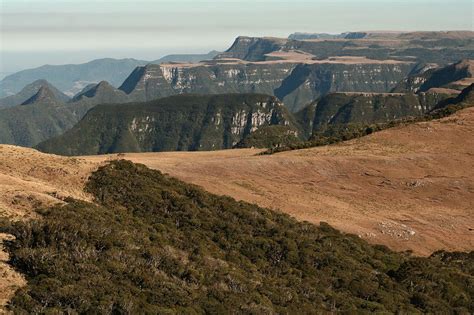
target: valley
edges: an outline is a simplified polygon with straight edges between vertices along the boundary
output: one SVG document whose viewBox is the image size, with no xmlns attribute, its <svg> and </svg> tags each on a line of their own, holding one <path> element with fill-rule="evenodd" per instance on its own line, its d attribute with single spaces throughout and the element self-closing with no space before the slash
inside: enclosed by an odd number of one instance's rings
<svg viewBox="0 0 474 315">
<path fill-rule="evenodd" d="M 286 38 L 238 36 L 226 52 L 211 51 L 206 54 L 171 54 L 154 61 L 104 58 L 81 64 L 48 65 L 8 75 L 0 83 L 0 276 L 0 312 L 27 313 L 64 312 L 120 314 L 149 313 L 253 313 L 258 314 L 331 312 L 408 313 L 468 313 L 473 310 L 474 178 L 474 31 L 400 32 L 359 31 L 338 34 L 316 33 L 295 33 Z"/>
</svg>

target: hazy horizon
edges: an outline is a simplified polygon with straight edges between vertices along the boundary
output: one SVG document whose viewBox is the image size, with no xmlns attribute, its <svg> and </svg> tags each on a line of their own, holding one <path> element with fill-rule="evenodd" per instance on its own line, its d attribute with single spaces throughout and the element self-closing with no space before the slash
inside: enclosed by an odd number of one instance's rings
<svg viewBox="0 0 474 315">
<path fill-rule="evenodd" d="M 71 0 L 2 0 L 1 5 L 1 54 L 0 73 L 9 73 L 46 64 L 80 63 L 100 58 L 132 58 L 146 60 L 155 60 L 167 54 L 180 53 L 206 53 L 212 50 L 224 50 L 230 47 L 235 38 L 241 35 L 286 37 L 293 32 L 324 33 L 339 33 L 349 31 L 374 30 L 421 31 L 448 30 L 472 30 L 473 5 L 471 0 L 439 1 L 417 0 L 410 1 L 366 0 L 361 1 L 347 0 L 323 0 L 309 1 L 305 0 L 283 1 L 258 0 L 228 1 L 203 0 L 153 1 L 149 0 L 131 1 L 108 1 L 86 0 L 79 3 Z"/>
</svg>

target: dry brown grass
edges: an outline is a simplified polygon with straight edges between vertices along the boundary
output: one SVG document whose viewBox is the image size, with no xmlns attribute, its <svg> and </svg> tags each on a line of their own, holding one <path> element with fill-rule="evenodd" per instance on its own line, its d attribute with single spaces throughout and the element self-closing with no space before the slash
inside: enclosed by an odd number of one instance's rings
<svg viewBox="0 0 474 315">
<path fill-rule="evenodd" d="M 411 250 L 420 255 L 427 255 L 436 250 L 474 250 L 474 125 L 474 109 L 467 109 L 453 116 L 439 121 L 416 124 L 383 131 L 364 138 L 336 145 L 282 153 L 271 156 L 255 156 L 258 150 L 237 150 L 210 152 L 185 152 L 126 154 L 125 158 L 163 171 L 184 180 L 201 186 L 213 193 L 227 195 L 288 213 L 300 220 L 305 220 L 315 223 L 326 221 L 342 230 L 357 234 L 371 242 L 384 244 L 396 250 Z M 102 161 L 104 157 L 97 156 L 86 159 L 96 162 Z"/>
<path fill-rule="evenodd" d="M 385 244 L 396 250 L 411 250 L 420 255 L 426 255 L 436 250 L 474 250 L 474 108 L 470 108 L 442 120 L 389 129 L 364 138 L 336 145 L 282 153 L 270 156 L 255 156 L 260 151 L 251 149 L 204 152 L 176 152 L 115 155 L 69 158 L 39 153 L 36 150 L 0 145 L 0 216 L 16 220 L 34 217 L 33 207 L 55 203 L 67 196 L 90 200 L 82 189 L 89 174 L 102 163 L 111 159 L 124 158 L 147 165 L 181 179 L 201 186 L 210 192 L 230 196 L 288 213 L 298 219 L 317 223 L 325 221 L 344 231 L 357 234 L 373 243 Z M 3 262 L 8 258 L 0 250 L 0 305 L 8 300 L 14 292 L 15 288 L 24 284 L 24 279 Z"/>
<path fill-rule="evenodd" d="M 6 145 L 0 145 L 0 217 L 6 217 L 13 220 L 26 220 L 36 216 L 32 208 L 50 205 L 61 201 L 65 197 L 70 196 L 80 199 L 91 200 L 83 191 L 83 187 L 89 174 L 96 166 L 92 163 L 82 160 L 71 158 L 67 158 L 43 154 L 34 150 Z M 0 234 L 0 313 L 5 312 L 4 307 L 16 289 L 25 284 L 24 278 L 16 272 L 6 263 L 8 256 L 2 249 L 1 242 L 11 236 L 4 234 Z"/>
<path fill-rule="evenodd" d="M 268 65 L 275 64 L 343 64 L 347 65 L 360 64 L 408 64 L 413 62 L 385 59 L 387 60 L 382 60 L 370 59 L 366 57 L 354 56 L 340 56 L 330 57 L 326 59 L 316 60 L 313 55 L 296 51 L 278 51 L 265 55 L 269 57 L 279 58 L 275 60 L 271 60 L 254 62 L 233 58 L 228 58 L 211 61 L 205 61 L 198 63 L 191 64 L 187 63 L 164 63 L 159 66 L 169 68 L 190 68 L 204 66 L 209 66 L 217 64 L 236 65 L 246 65 L 250 64 L 259 65 L 264 64 Z"/>
</svg>

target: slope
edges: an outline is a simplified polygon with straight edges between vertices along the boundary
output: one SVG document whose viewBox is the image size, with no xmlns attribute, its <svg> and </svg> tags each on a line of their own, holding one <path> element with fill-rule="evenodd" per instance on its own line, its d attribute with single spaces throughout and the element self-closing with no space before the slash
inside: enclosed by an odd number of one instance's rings
<svg viewBox="0 0 474 315">
<path fill-rule="evenodd" d="M 299 219 L 316 223 L 323 220 L 342 230 L 356 234 L 374 243 L 382 243 L 398 250 L 410 249 L 419 254 L 428 254 L 438 249 L 467 250 L 474 248 L 473 236 L 474 220 L 474 161 L 473 156 L 474 108 L 467 108 L 450 117 L 439 120 L 398 127 L 379 132 L 366 137 L 335 145 L 281 153 L 270 156 L 255 156 L 258 150 L 235 150 L 215 152 L 157 153 L 125 154 L 124 158 L 156 168 L 188 182 L 195 183 L 214 193 L 229 196 L 288 213 Z M 87 157 L 88 161 L 102 161 L 109 158 L 105 156 Z"/>
<path fill-rule="evenodd" d="M 474 169 L 473 158 L 474 108 L 469 108 L 441 120 L 390 129 L 356 140 L 337 145 L 287 152 L 271 156 L 255 156 L 258 150 L 231 150 L 207 152 L 155 153 L 128 154 L 72 158 L 43 154 L 35 150 L 10 146 L 0 145 L 0 216 L 16 220 L 34 217 L 33 208 L 61 203 L 68 196 L 84 200 L 91 200 L 91 196 L 83 193 L 82 189 L 91 172 L 103 162 L 125 158 L 160 170 L 188 182 L 197 184 L 214 194 L 227 195 L 287 213 L 298 219 L 318 223 L 323 220 L 343 231 L 354 233 L 371 243 L 387 245 L 395 250 L 413 250 L 415 254 L 427 255 L 436 250 L 473 250 Z M 6 276 L 0 280 L 0 302 L 6 302 L 12 295 L 17 285 L 24 285 L 24 280 L 9 267 L 0 263 L 0 273 Z M 0 251 L 0 259 L 8 260 Z"/>
<path fill-rule="evenodd" d="M 90 154 L 99 154 L 119 152 L 143 152 L 158 151 L 207 150 L 231 148 L 248 135 L 260 127 L 271 125 L 288 125 L 297 133 L 297 129 L 290 114 L 286 110 L 281 102 L 274 97 L 256 94 L 226 94 L 222 95 L 180 95 L 145 103 L 139 103 L 100 105 L 94 108 L 73 128 L 61 136 L 39 144 L 38 148 L 45 152 L 67 155 Z"/>
<path fill-rule="evenodd" d="M 397 85 L 393 90 L 393 92 L 425 92 L 431 89 L 438 90 L 442 89 L 456 92 L 456 90 L 461 90 L 474 82 L 474 60 L 467 59 L 439 68 L 431 68 L 421 73 L 410 76 Z"/>
<path fill-rule="evenodd" d="M 63 203 L 64 198 L 69 196 L 83 200 L 92 200 L 91 196 L 83 192 L 85 183 L 91 171 L 97 167 L 95 163 L 89 163 L 83 160 L 65 158 L 43 154 L 35 150 L 6 145 L 0 145 L 0 219 L 19 220 L 28 220 L 36 216 L 33 210 L 34 208 L 51 206 L 58 203 Z M 10 257 L 2 250 L 3 246 L 0 243 L 0 292 L 0 312 L 1 314 L 5 305 L 10 299 L 17 288 L 26 285 L 24 278 L 6 263 Z M 8 235 L 0 233 L 0 242 L 12 237 Z"/>
<path fill-rule="evenodd" d="M 428 258 L 418 258 L 392 252 L 382 246 L 372 246 L 354 235 L 342 234 L 324 222 L 319 226 L 298 222 L 286 215 L 229 198 L 216 196 L 166 175 L 127 161 L 115 161 L 94 172 L 87 182 L 86 190 L 94 196 L 96 204 L 68 199 L 68 204 L 39 211 L 43 219 L 26 222 L 0 224 L 0 230 L 12 233 L 16 238 L 6 244 L 11 257 L 11 264 L 26 274 L 28 286 L 18 291 L 12 301 L 11 310 L 17 313 L 57 312 L 106 313 L 303 313 L 337 312 L 414 313 L 448 312 L 467 313 L 474 310 L 473 301 L 469 298 L 473 293 L 474 253 L 454 253 L 438 252 Z"/>
</svg>

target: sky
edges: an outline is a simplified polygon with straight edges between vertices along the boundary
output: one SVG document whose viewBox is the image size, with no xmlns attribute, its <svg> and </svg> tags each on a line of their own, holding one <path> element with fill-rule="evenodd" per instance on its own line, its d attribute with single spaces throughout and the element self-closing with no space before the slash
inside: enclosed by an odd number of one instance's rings
<svg viewBox="0 0 474 315">
<path fill-rule="evenodd" d="M 473 0 L 290 0 L 173 0 L 134 0 L 0 0 L 0 75 L 45 64 L 80 63 L 103 57 L 155 60 L 169 53 L 205 53 L 211 50 L 226 50 L 238 35 L 286 37 L 293 32 L 318 32 L 338 33 L 348 31 L 379 30 L 473 30 Z"/>
</svg>

